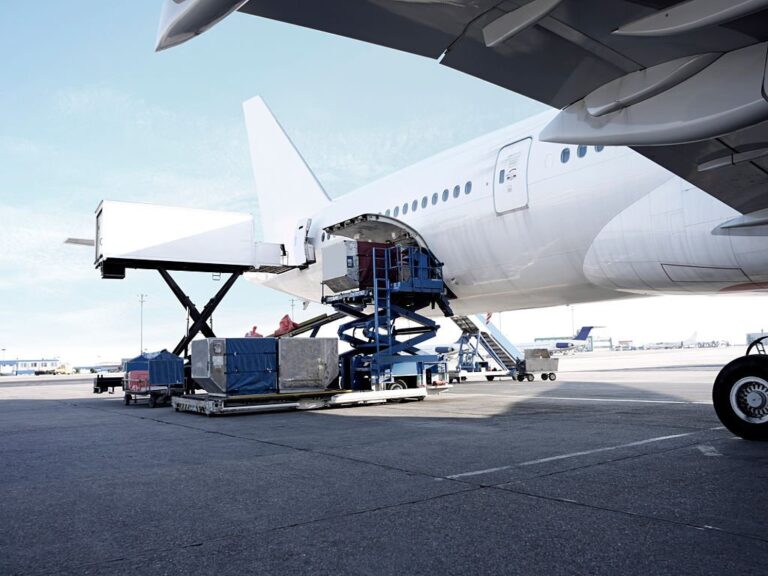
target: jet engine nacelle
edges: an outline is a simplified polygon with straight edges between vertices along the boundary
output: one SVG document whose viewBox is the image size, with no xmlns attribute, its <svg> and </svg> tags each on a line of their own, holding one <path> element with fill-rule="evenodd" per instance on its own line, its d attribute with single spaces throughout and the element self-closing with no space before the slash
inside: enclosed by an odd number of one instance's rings
<svg viewBox="0 0 768 576">
<path fill-rule="evenodd" d="M 592 243 L 585 258 L 583 269 L 586 276 L 591 282 L 601 287 L 637 293 L 709 293 L 760 289 L 768 280 L 768 236 L 761 234 L 726 234 L 718 229 L 723 222 L 724 205 L 718 200 L 680 179 L 675 177 L 639 200 L 614 217 L 600 232 Z M 740 215 L 732 210 L 734 218 Z"/>
</svg>

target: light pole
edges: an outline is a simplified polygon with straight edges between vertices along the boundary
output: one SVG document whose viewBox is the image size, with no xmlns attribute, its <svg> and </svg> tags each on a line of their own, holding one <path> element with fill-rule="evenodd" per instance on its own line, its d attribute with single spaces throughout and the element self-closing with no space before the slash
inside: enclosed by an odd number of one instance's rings
<svg viewBox="0 0 768 576">
<path fill-rule="evenodd" d="M 140 304 L 140 354 L 143 354 L 144 349 L 143 344 L 143 310 L 144 304 L 146 300 L 147 295 L 142 293 L 138 295 Z"/>
</svg>

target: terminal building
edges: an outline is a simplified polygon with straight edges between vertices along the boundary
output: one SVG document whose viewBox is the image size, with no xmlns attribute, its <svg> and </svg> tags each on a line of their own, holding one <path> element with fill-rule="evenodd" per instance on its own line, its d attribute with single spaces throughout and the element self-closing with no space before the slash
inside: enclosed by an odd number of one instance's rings
<svg viewBox="0 0 768 576">
<path fill-rule="evenodd" d="M 53 373 L 62 366 L 62 362 L 57 359 L 36 359 L 26 360 L 14 359 L 12 360 L 0 360 L 0 375 L 33 375 L 40 372 Z"/>
</svg>

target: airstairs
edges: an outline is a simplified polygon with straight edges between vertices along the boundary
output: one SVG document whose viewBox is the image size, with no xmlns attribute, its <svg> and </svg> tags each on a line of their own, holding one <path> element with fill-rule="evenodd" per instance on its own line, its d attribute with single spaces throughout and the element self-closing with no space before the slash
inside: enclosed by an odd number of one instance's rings
<svg viewBox="0 0 768 576">
<path fill-rule="evenodd" d="M 489 368 L 487 360 L 483 358 L 483 353 L 497 364 L 501 371 L 514 378 L 521 369 L 525 358 L 522 353 L 504 337 L 498 329 L 490 323 L 486 324 L 487 330 L 482 330 L 469 316 L 455 316 L 451 318 L 458 328 L 462 330 L 462 334 L 459 340 L 458 367 L 459 371 L 474 372 L 480 372 Z"/>
</svg>

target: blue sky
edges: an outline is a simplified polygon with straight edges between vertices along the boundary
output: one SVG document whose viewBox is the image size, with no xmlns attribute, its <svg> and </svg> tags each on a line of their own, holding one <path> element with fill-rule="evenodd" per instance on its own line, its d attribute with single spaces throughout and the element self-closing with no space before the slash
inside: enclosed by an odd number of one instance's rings
<svg viewBox="0 0 768 576">
<path fill-rule="evenodd" d="M 6 358 L 53 356 L 80 363 L 120 358 L 138 352 L 138 293 L 148 294 L 144 328 L 146 348 L 172 347 L 184 332 L 185 314 L 155 272 L 130 270 L 124 281 L 102 281 L 92 266 L 92 250 L 62 245 L 67 236 L 93 237 L 95 207 L 102 198 L 257 212 L 240 103 L 257 94 L 264 97 L 329 192 L 336 196 L 442 150 L 543 110 L 543 106 L 424 58 L 236 13 L 204 35 L 180 47 L 157 54 L 153 52 L 160 0 L 5 2 L 0 6 L 0 209 L 0 343 Z M 737 338 L 745 329 L 760 330 L 743 317 L 735 324 L 731 310 L 749 310 L 755 299 L 679 299 L 575 308 L 575 323 L 613 324 L 616 338 L 679 339 L 699 328 L 700 336 Z M 289 308 L 289 297 L 240 281 L 214 317 L 215 330 L 224 335 L 240 335 L 253 323 L 269 330 Z M 571 331 L 571 312 L 563 308 L 505 315 L 505 331 L 518 340 Z M 195 301 L 203 305 L 219 285 L 208 276 L 178 275 L 179 281 Z M 632 318 L 668 318 L 673 309 L 680 321 L 639 325 Z M 710 310 L 710 323 L 700 327 L 700 307 Z"/>
</svg>

